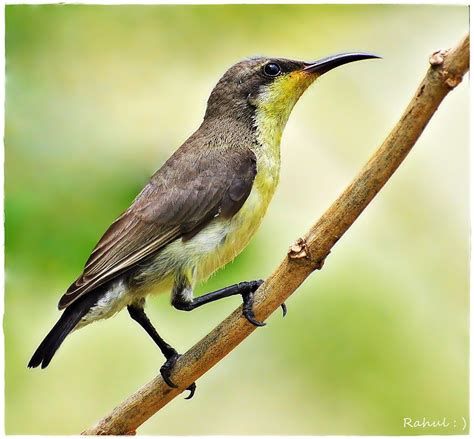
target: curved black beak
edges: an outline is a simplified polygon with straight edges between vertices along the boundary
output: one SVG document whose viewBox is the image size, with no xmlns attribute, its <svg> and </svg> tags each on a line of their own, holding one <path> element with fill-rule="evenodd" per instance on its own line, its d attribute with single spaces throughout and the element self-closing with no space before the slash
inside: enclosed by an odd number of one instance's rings
<svg viewBox="0 0 474 439">
<path fill-rule="evenodd" d="M 321 75 L 335 68 L 348 63 L 361 60 L 370 59 L 377 59 L 382 57 L 374 54 L 359 52 L 352 52 L 350 53 L 342 53 L 329 56 L 313 62 L 305 63 L 304 71 L 310 73 L 315 73 Z"/>
</svg>

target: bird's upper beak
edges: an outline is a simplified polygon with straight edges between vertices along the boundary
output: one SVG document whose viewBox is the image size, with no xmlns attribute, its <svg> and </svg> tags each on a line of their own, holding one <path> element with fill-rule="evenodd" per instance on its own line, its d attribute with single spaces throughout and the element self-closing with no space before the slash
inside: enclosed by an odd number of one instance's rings
<svg viewBox="0 0 474 439">
<path fill-rule="evenodd" d="M 344 64 L 356 61 L 367 59 L 382 58 L 379 56 L 374 54 L 359 52 L 355 52 L 351 53 L 343 53 L 337 54 L 323 58 L 319 60 L 312 62 L 305 63 L 305 67 L 303 69 L 304 72 L 317 74 L 319 76 L 335 68 Z"/>
</svg>

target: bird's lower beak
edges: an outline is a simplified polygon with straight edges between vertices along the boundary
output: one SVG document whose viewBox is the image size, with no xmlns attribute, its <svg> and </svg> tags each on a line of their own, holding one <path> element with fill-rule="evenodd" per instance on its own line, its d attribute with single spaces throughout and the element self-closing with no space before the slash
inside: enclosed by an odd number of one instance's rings
<svg viewBox="0 0 474 439">
<path fill-rule="evenodd" d="M 335 68 L 348 63 L 361 60 L 368 59 L 381 58 L 380 56 L 368 53 L 357 52 L 353 53 L 343 53 L 330 56 L 321 59 L 313 62 L 305 63 L 304 72 L 317 74 L 319 76 Z"/>
</svg>

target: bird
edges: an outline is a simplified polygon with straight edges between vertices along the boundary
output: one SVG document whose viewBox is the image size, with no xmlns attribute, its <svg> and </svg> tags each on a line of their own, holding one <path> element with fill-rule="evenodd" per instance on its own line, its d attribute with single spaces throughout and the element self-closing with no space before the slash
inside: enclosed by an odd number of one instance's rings
<svg viewBox="0 0 474 439">
<path fill-rule="evenodd" d="M 335 68 L 356 61 L 381 57 L 363 52 L 344 52 L 309 62 L 260 56 L 247 58 L 231 66 L 220 79 L 210 95 L 201 125 L 154 174 L 129 207 L 108 228 L 95 246 L 80 275 L 61 297 L 57 306 L 63 313 L 36 350 L 28 364 L 28 368 L 47 367 L 60 346 L 69 334 L 97 320 L 106 319 L 127 308 L 130 317 L 144 329 L 160 349 L 166 360 L 159 370 L 164 380 L 170 387 L 177 388 L 171 377 L 173 368 L 180 354 L 161 337 L 145 313 L 145 301 L 150 294 L 170 292 L 172 306 L 179 310 L 190 311 L 214 301 L 239 294 L 243 301 L 242 313 L 251 325 L 262 326 L 266 323 L 256 320 L 253 310 L 254 294 L 263 280 L 245 281 L 196 297 L 192 294 L 196 284 L 205 280 L 218 269 L 234 259 L 246 246 L 260 225 L 279 182 L 281 137 L 292 109 L 305 90 L 319 77 Z M 190 399 L 194 394 L 196 387 L 195 382 L 188 387 Z"/>
</svg>

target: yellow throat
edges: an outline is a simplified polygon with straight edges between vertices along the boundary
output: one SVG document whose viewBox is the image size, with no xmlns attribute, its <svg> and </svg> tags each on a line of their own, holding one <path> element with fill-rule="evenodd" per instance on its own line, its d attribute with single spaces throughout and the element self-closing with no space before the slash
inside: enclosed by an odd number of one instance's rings
<svg viewBox="0 0 474 439">
<path fill-rule="evenodd" d="M 256 107 L 255 116 L 255 123 L 258 145 L 253 148 L 257 158 L 257 165 L 258 173 L 254 183 L 260 190 L 263 197 L 271 199 L 279 179 L 280 163 L 280 143 L 284 127 L 294 106 L 303 93 L 316 78 L 316 76 L 301 72 L 294 72 L 277 79 L 255 98 L 253 103 Z"/>
</svg>

